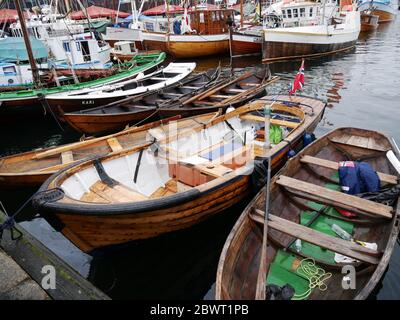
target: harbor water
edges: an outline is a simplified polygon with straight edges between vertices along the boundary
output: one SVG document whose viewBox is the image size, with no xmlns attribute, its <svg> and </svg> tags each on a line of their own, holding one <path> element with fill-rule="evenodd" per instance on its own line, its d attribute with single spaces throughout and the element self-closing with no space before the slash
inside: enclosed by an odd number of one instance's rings
<svg viewBox="0 0 400 320">
<path fill-rule="evenodd" d="M 85 255 L 61 235 L 50 228 L 46 222 L 39 217 L 23 222 L 23 226 L 64 259 L 79 272 L 113 299 L 213 299 L 214 294 L 213 289 L 219 257 L 227 235 L 246 204 L 244 200 L 242 204 L 192 228 L 143 241 L 138 241 L 97 253 L 93 256 Z M 337 127 L 352 126 L 381 131 L 392 136 L 400 145 L 400 18 L 391 24 L 381 25 L 372 33 L 361 35 L 355 49 L 349 52 L 305 61 L 305 85 L 301 94 L 317 97 L 327 100 L 328 106 L 323 119 L 315 131 L 317 137 Z M 56 122 L 48 115 L 44 121 L 25 119 L 22 114 L 20 121 L 0 128 L 0 155 L 3 156 L 42 147 L 47 147 L 77 140 L 81 137 L 68 130 L 62 131 Z M 400 299 L 400 249 L 397 243 L 395 250 L 384 278 L 370 299 Z M 300 64 L 300 60 L 270 65 L 271 74 L 281 77 L 279 81 L 266 88 L 269 94 L 287 93 Z M 36 190 L 1 191 L 0 199 L 10 214 L 17 209 Z M 224 68 L 229 68 L 231 59 L 215 57 L 198 61 L 198 70 L 204 70 L 221 64 Z M 260 59 L 251 57 L 232 61 L 234 68 L 244 68 L 258 64 Z M 27 208 L 24 213 L 26 218 L 33 216 L 33 209 Z"/>
</svg>

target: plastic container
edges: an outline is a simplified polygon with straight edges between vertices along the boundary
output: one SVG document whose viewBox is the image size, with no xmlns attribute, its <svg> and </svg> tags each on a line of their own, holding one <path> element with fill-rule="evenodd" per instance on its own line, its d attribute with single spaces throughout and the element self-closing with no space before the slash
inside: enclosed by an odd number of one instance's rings
<svg viewBox="0 0 400 320">
<path fill-rule="evenodd" d="M 350 241 L 352 240 L 352 238 L 350 234 L 344 230 L 339 226 L 335 224 L 332 224 L 331 229 L 341 238 L 345 240 Z"/>
</svg>

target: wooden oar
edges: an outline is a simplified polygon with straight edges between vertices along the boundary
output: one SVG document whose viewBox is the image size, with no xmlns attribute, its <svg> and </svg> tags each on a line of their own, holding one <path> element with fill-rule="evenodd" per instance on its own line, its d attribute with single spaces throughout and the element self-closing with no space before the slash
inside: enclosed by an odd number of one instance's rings
<svg viewBox="0 0 400 320">
<path fill-rule="evenodd" d="M 258 274 L 256 291 L 255 300 L 266 300 L 266 287 L 267 267 L 268 267 L 266 259 L 267 257 L 267 247 L 268 225 L 269 207 L 270 191 L 271 169 L 271 152 L 269 152 L 268 160 L 267 177 L 267 182 L 265 188 L 265 211 L 263 229 L 263 236 L 261 250 L 260 261 L 260 265 Z M 271 110 L 270 106 L 266 106 L 264 110 L 265 120 L 265 148 L 268 149 L 271 147 L 269 137 L 270 116 Z"/>
</svg>

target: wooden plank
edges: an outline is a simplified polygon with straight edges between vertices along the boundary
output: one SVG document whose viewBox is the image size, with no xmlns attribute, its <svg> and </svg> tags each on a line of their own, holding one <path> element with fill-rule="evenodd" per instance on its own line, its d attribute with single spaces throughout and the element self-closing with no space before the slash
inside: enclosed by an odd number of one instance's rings
<svg viewBox="0 0 400 320">
<path fill-rule="evenodd" d="M 69 151 L 65 151 L 61 153 L 61 158 L 62 164 L 67 164 L 74 161 L 73 154 L 71 150 L 67 150 Z"/>
<path fill-rule="evenodd" d="M 302 192 L 313 195 L 313 196 L 323 200 L 328 200 L 330 205 L 333 202 L 336 206 L 344 209 L 353 208 L 357 209 L 360 211 L 380 217 L 391 219 L 393 208 L 385 205 L 367 200 L 351 195 L 328 189 L 317 185 L 282 175 L 280 175 L 277 181 L 277 184 Z"/>
<path fill-rule="evenodd" d="M 108 139 L 107 138 L 107 143 L 108 143 L 113 152 L 118 152 L 123 150 L 123 147 L 122 147 L 117 139 L 118 138 L 113 137 Z"/>
<path fill-rule="evenodd" d="M 217 178 L 222 176 L 233 171 L 233 170 L 223 165 L 219 164 L 213 164 L 201 164 L 194 166 L 202 172 L 206 174 Z"/>
<path fill-rule="evenodd" d="M 124 202 L 142 201 L 148 199 L 147 197 L 125 187 L 121 185 L 117 185 L 112 187 L 110 187 L 102 182 L 98 181 L 90 187 L 90 190 L 95 193 L 99 196 L 111 202 L 117 202 L 115 203 Z"/>
<path fill-rule="evenodd" d="M 369 147 L 369 142 L 364 140 L 356 139 L 355 140 L 354 136 L 350 136 L 350 138 L 346 141 L 348 142 L 344 142 L 344 139 L 338 138 L 337 137 L 329 138 L 330 141 L 336 143 L 360 148 L 370 150 L 376 151 L 380 151 L 384 152 L 389 150 L 379 145 L 375 144 L 374 147 Z"/>
<path fill-rule="evenodd" d="M 222 99 L 226 99 L 232 97 L 229 95 L 211 95 L 210 98 Z"/>
<path fill-rule="evenodd" d="M 275 215 L 269 214 L 268 226 L 274 229 L 294 237 L 310 243 L 344 255 L 366 263 L 374 264 L 378 264 L 381 260 L 377 257 L 380 256 L 380 252 L 364 247 L 355 243 L 331 236 L 296 223 L 279 217 Z M 256 210 L 257 215 L 252 215 L 252 219 L 260 223 L 264 223 L 264 213 L 260 210 Z"/>
<path fill-rule="evenodd" d="M 246 91 L 245 89 L 239 89 L 232 88 L 224 90 L 227 92 L 238 93 L 242 93 Z"/>
<path fill-rule="evenodd" d="M 200 87 L 190 86 L 182 86 L 179 88 L 192 90 L 196 90 L 200 89 Z"/>
<path fill-rule="evenodd" d="M 150 78 L 150 80 L 161 81 L 165 81 L 169 79 L 170 78 L 157 77 L 154 77 Z"/>
<path fill-rule="evenodd" d="M 2 239 L 0 239 L 0 245 L 6 253 L 10 256 L 28 273 L 30 277 L 38 283 L 42 282 L 44 274 L 42 272 L 43 266 L 49 265 L 54 266 L 57 275 L 55 278 L 56 284 L 55 289 L 46 289 L 47 294 L 53 299 L 58 300 L 109 300 L 110 298 L 94 286 L 88 281 L 74 270 L 58 256 L 45 246 L 20 225 L 17 222 L 14 227 L 24 235 L 20 240 L 12 240 L 10 234 L 10 230 L 5 230 Z M 5 218 L 4 213 L 0 211 L 0 224 L 4 222 Z"/>
<path fill-rule="evenodd" d="M 310 155 L 305 155 L 299 160 L 303 163 L 320 166 L 334 170 L 338 170 L 339 166 L 339 163 L 337 162 L 332 161 L 315 157 L 309 156 Z M 396 176 L 383 173 L 379 172 L 377 172 L 378 175 L 380 180 L 385 183 L 397 185 L 398 181 L 398 179 Z"/>
<path fill-rule="evenodd" d="M 271 119 L 270 122 L 272 124 L 283 126 L 294 129 L 298 127 L 301 124 L 297 122 L 292 122 L 283 120 L 275 119 Z M 250 114 L 245 114 L 240 116 L 241 119 L 250 121 L 265 122 L 265 118 L 261 116 L 258 116 Z"/>
</svg>

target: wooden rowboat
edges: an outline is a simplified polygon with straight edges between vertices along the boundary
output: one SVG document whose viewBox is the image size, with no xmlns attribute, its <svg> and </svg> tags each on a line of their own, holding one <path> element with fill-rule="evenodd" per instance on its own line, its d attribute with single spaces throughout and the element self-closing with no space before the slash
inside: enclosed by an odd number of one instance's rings
<svg viewBox="0 0 400 320">
<path fill-rule="evenodd" d="M 277 129 L 281 128 L 283 137 L 270 150 L 274 170 L 286 162 L 286 155 L 290 148 L 302 147 L 304 133 L 313 130 L 321 119 L 325 104 L 319 100 L 301 97 L 290 98 L 286 96 L 269 97 L 267 96 L 223 115 L 211 113 L 169 123 L 169 125 L 148 130 L 148 143 L 118 154 L 89 160 L 67 168 L 50 177 L 42 186 L 33 200 L 33 204 L 46 219 L 83 251 L 89 252 L 95 249 L 139 239 L 143 239 L 189 227 L 237 203 L 253 191 L 251 175 L 254 167 L 253 159 L 268 156 L 264 151 L 262 139 L 264 122 L 263 111 L 264 106 L 273 102 L 271 122 Z M 181 128 L 181 122 L 191 121 L 190 130 Z"/>
<path fill-rule="evenodd" d="M 26 187 L 38 187 L 48 178 L 59 170 L 64 168 L 72 164 L 94 156 L 101 156 L 109 154 L 114 154 L 144 143 L 147 130 L 158 126 L 171 120 L 175 120 L 181 117 L 177 116 L 176 117 L 153 122 L 140 127 L 132 127 L 118 133 L 98 138 L 94 138 L 79 142 L 21 153 L 0 158 L 0 189 Z"/>
<path fill-rule="evenodd" d="M 264 95 L 266 86 L 272 82 L 277 81 L 277 76 L 267 80 L 264 70 L 261 75 L 248 72 L 231 80 L 229 79 L 223 82 L 207 82 L 205 86 L 204 81 L 199 78 L 195 78 L 175 85 L 166 90 L 160 90 L 153 94 L 143 96 L 133 99 L 128 99 L 122 103 L 116 102 L 103 107 L 94 108 L 75 112 L 61 114 L 61 117 L 73 128 L 78 131 L 86 134 L 97 135 L 106 132 L 116 131 L 123 128 L 128 124 L 132 124 L 149 120 L 160 117 L 169 117 L 179 115 L 184 117 L 218 111 L 220 109 L 223 111 L 230 106 L 236 107 L 244 104 L 253 99 Z"/>
<path fill-rule="evenodd" d="M 78 111 L 70 113 L 64 113 L 59 109 L 59 116 L 62 121 L 66 122 L 74 129 L 79 132 L 91 135 L 97 135 L 122 129 L 128 124 L 143 123 L 159 117 L 157 114 L 157 108 L 184 100 L 203 92 L 214 85 L 220 83 L 221 69 L 206 71 L 186 78 L 166 88 L 134 97 L 129 97 L 109 104 L 105 106 Z M 140 105 L 144 107 L 138 108 L 132 110 L 131 105 Z"/>
<path fill-rule="evenodd" d="M 340 161 L 355 160 L 368 162 L 378 173 L 382 186 L 393 186 L 398 184 L 398 175 L 386 157 L 386 152 L 391 149 L 396 150 L 387 136 L 377 132 L 353 128 L 339 128 L 320 138 L 291 159 L 283 169 L 271 181 L 266 258 L 267 266 L 267 283 L 282 286 L 288 283 L 295 289 L 295 298 L 324 299 L 366 299 L 384 274 L 394 247 L 400 226 L 400 212 L 396 198 L 397 205 L 391 206 L 340 192 L 337 169 Z M 265 190 L 261 190 L 241 215 L 227 239 L 220 258 L 217 274 L 216 289 L 216 299 L 255 299 L 262 243 L 265 206 Z M 318 268 L 321 276 L 325 270 L 326 274 L 321 278 L 321 290 L 317 287 L 308 293 L 309 278 L 304 272 L 304 267 L 313 260 Z M 333 224 L 337 224 L 355 239 L 377 244 L 377 250 L 341 239 L 331 229 Z M 342 287 L 343 273 L 341 268 L 345 265 L 355 266 L 356 289 L 346 290 Z M 346 210 L 358 215 L 354 218 L 349 218 L 340 214 L 338 210 Z M 344 263 L 338 254 L 355 259 Z M 296 246 L 295 239 L 301 239 L 300 246 Z M 264 291 L 266 286 L 260 286 Z"/>
<path fill-rule="evenodd" d="M 197 63 L 170 63 L 168 66 L 143 77 L 128 80 L 111 85 L 106 85 L 96 88 L 92 88 L 75 91 L 56 94 L 47 97 L 46 102 L 54 109 L 60 109 L 67 112 L 86 109 L 98 106 L 102 106 L 120 99 L 130 96 L 134 96 L 164 88 L 182 80 L 193 72 Z"/>
</svg>

